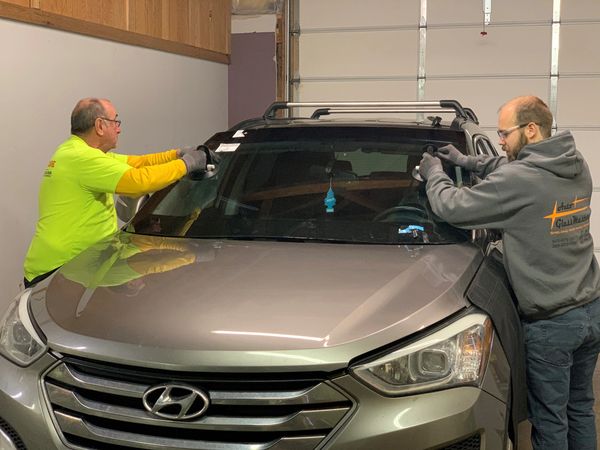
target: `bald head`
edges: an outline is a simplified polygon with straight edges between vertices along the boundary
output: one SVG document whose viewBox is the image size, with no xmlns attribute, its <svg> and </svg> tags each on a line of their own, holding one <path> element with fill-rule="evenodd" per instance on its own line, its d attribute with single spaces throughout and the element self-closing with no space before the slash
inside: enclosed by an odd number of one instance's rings
<svg viewBox="0 0 600 450">
<path fill-rule="evenodd" d="M 120 130 L 121 121 L 114 106 L 108 99 L 90 98 L 81 99 L 76 105 L 71 116 L 71 133 L 81 138 L 91 147 L 107 152 L 116 147 Z"/>
<path fill-rule="evenodd" d="M 71 117 L 71 133 L 80 136 L 90 131 L 93 127 L 97 118 L 106 116 L 105 104 L 107 100 L 89 97 L 79 100 L 72 112 Z"/>
<path fill-rule="evenodd" d="M 514 124 L 524 124 L 532 122 L 538 124 L 541 134 L 544 139 L 550 137 L 553 119 L 553 117 L 547 105 L 539 97 L 528 95 L 514 98 L 510 100 L 501 107 L 499 111 L 514 114 Z"/>
</svg>

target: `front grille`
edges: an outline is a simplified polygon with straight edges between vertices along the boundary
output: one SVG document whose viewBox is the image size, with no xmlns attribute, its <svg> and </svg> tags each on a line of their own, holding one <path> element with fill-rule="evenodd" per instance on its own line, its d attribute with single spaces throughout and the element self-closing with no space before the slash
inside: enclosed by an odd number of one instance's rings
<svg viewBox="0 0 600 450">
<path fill-rule="evenodd" d="M 226 374 L 198 374 L 139 369 L 67 358 L 45 376 L 44 385 L 53 415 L 66 441 L 77 449 L 111 450 L 119 448 L 189 450 L 201 449 L 214 450 L 303 450 L 314 449 L 352 409 L 352 401 L 321 377 L 293 378 L 282 376 Z M 209 407 L 201 416 L 187 420 L 177 420 L 160 417 L 146 410 L 143 404 L 144 393 L 150 388 L 165 383 L 188 386 L 198 389 L 207 394 L 210 399 Z"/>
<path fill-rule="evenodd" d="M 481 439 L 479 434 L 470 437 L 466 439 L 443 448 L 442 450 L 481 450 Z"/>
</svg>

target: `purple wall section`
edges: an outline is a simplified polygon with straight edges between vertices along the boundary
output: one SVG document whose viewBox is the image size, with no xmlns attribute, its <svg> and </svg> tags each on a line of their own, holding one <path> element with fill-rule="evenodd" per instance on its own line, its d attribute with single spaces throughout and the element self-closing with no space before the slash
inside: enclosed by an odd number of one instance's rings
<svg viewBox="0 0 600 450">
<path fill-rule="evenodd" d="M 233 125 L 242 120 L 253 117 L 262 116 L 268 105 L 274 101 L 276 97 L 275 32 L 262 32 L 260 33 L 232 33 L 231 48 L 231 60 L 228 72 L 228 96 L 229 126 Z"/>
</svg>

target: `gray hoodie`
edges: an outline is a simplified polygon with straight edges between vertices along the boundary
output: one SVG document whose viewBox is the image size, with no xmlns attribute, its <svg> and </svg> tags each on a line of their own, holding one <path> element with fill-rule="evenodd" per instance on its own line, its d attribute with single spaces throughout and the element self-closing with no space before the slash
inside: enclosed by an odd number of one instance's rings
<svg viewBox="0 0 600 450">
<path fill-rule="evenodd" d="M 443 171 L 433 172 L 427 182 L 426 189 L 433 211 L 447 222 L 463 228 L 496 228 L 503 230 L 504 263 L 519 303 L 520 312 L 525 319 L 533 320 L 554 316 L 591 301 L 600 296 L 600 272 L 593 250 L 593 242 L 589 231 L 591 208 L 592 181 L 588 166 L 578 150 L 570 132 L 562 131 L 547 139 L 523 147 L 514 161 L 509 163 L 505 157 L 478 156 L 475 173 L 483 180 L 470 188 L 456 188 Z"/>
</svg>

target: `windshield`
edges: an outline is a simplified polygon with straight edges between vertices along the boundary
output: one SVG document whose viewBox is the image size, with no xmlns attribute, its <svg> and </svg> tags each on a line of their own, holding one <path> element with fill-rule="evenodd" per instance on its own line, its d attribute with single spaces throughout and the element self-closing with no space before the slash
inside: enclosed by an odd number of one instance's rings
<svg viewBox="0 0 600 450">
<path fill-rule="evenodd" d="M 221 133 L 208 144 L 222 157 L 217 174 L 210 178 L 196 181 L 187 178 L 153 196 L 130 224 L 128 230 L 135 233 L 198 238 L 292 240 L 371 244 L 434 244 L 464 241 L 469 237 L 466 232 L 453 227 L 437 218 L 429 207 L 424 184 L 413 178 L 412 171 L 419 162 L 426 143 L 439 146 L 451 143 L 465 152 L 465 138 L 462 132 L 449 129 L 385 127 L 343 127 L 335 126 L 275 128 Z M 453 167 L 445 169 L 457 184 L 468 183 L 463 173 Z"/>
</svg>

